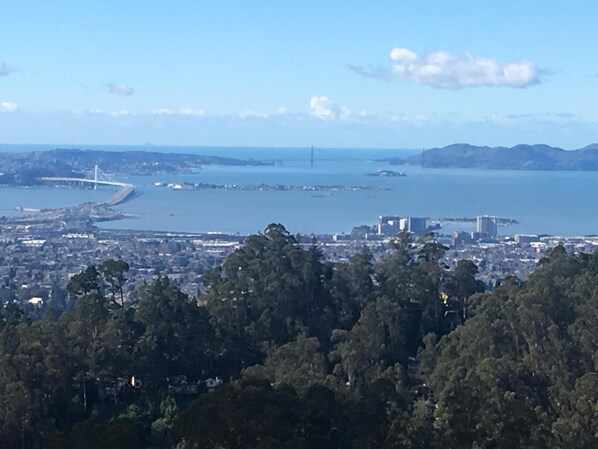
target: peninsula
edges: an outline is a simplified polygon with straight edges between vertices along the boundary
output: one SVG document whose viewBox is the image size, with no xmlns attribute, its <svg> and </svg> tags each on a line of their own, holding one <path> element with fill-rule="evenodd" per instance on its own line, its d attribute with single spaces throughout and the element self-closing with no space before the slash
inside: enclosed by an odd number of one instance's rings
<svg viewBox="0 0 598 449">
<path fill-rule="evenodd" d="M 498 147 L 478 146 L 462 143 L 457 143 L 445 147 L 428 149 L 419 154 L 404 159 L 398 158 L 393 158 L 388 161 L 392 165 L 400 165 L 404 164 L 421 165 L 427 168 L 470 168 L 508 170 L 564 170 L 587 171 L 598 170 L 598 144 L 592 144 L 576 150 L 568 150 L 543 144 L 529 145 L 522 144 L 511 147 Z"/>
<path fill-rule="evenodd" d="M 0 184 L 9 185 L 35 185 L 40 183 L 42 177 L 59 177 L 80 178 L 91 172 L 97 164 L 105 171 L 118 175 L 151 175 L 163 173 L 188 173 L 197 171 L 206 165 L 250 166 L 269 165 L 272 163 L 249 159 L 240 159 L 207 155 L 176 153 L 166 153 L 146 151 L 108 151 L 73 149 L 55 149 L 47 151 L 0 153 Z"/>
</svg>

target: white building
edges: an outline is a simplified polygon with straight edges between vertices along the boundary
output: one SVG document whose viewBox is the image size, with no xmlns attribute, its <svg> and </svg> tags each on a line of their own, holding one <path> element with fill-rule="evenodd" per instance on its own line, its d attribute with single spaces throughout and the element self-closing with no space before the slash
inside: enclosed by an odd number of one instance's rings
<svg viewBox="0 0 598 449">
<path fill-rule="evenodd" d="M 478 216 L 476 226 L 476 232 L 481 234 L 485 234 L 489 237 L 494 239 L 497 237 L 498 223 L 498 218 L 495 216 L 490 216 L 484 215 L 486 216 Z"/>
</svg>

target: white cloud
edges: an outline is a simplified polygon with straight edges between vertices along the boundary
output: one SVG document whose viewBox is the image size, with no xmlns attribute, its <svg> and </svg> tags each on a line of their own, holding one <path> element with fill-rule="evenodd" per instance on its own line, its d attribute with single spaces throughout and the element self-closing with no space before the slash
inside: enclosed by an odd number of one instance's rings
<svg viewBox="0 0 598 449">
<path fill-rule="evenodd" d="M 281 115 L 284 115 L 288 113 L 288 109 L 284 106 L 279 106 L 281 107 L 277 108 L 277 113 Z"/>
<path fill-rule="evenodd" d="M 264 119 L 269 117 L 268 114 L 261 113 L 253 110 L 246 110 L 244 111 L 237 116 L 242 119 L 251 118 L 260 118 Z"/>
<path fill-rule="evenodd" d="M 332 100 L 325 96 L 313 96 L 310 100 L 310 104 L 311 114 L 319 118 L 324 119 L 330 119 L 335 118 L 337 112 L 337 108 Z"/>
<path fill-rule="evenodd" d="M 310 111 L 311 115 L 324 120 L 329 120 L 338 119 L 343 121 L 348 120 L 353 120 L 354 118 L 351 110 L 347 107 L 342 105 L 340 106 L 336 105 L 331 99 L 325 96 L 313 96 L 310 100 Z"/>
<path fill-rule="evenodd" d="M 392 48 L 390 54 L 391 68 L 378 68 L 355 66 L 350 66 L 351 69 L 362 75 L 374 78 L 389 80 L 401 80 L 443 89 L 457 89 L 471 87 L 500 87 L 525 88 L 540 83 L 540 76 L 542 72 L 533 62 L 525 60 L 503 62 L 491 57 L 480 57 L 467 53 L 456 55 L 443 51 L 436 51 L 421 56 L 407 48 Z"/>
<path fill-rule="evenodd" d="M 130 86 L 126 84 L 122 83 L 107 83 L 108 92 L 119 96 L 126 97 L 132 96 L 134 93 L 134 89 Z"/>
<path fill-rule="evenodd" d="M 125 109 L 121 109 L 119 110 L 115 110 L 109 113 L 109 115 L 115 118 L 117 118 L 123 116 L 130 116 L 135 115 L 129 111 Z"/>
<path fill-rule="evenodd" d="M 339 118 L 343 120 L 350 118 L 351 114 L 351 110 L 347 107 L 346 106 L 342 106 L 340 107 Z"/>
<path fill-rule="evenodd" d="M 152 115 L 172 115 L 176 113 L 172 110 L 165 108 L 155 108 L 157 109 L 153 109 L 151 112 Z"/>
<path fill-rule="evenodd" d="M 202 109 L 196 109 L 187 107 L 183 107 L 179 109 L 179 113 L 182 115 L 189 116 L 204 116 L 206 112 Z"/>
<path fill-rule="evenodd" d="M 17 110 L 18 109 L 18 105 L 16 103 L 12 102 L 3 102 L 1 103 L 0 104 L 0 112 L 12 112 Z"/>
<path fill-rule="evenodd" d="M 97 108 L 95 109 L 86 110 L 84 109 L 76 109 L 70 110 L 70 116 L 78 118 L 85 118 L 89 116 L 102 116 L 109 117 L 117 119 L 123 117 L 135 117 L 139 115 L 126 109 L 108 111 L 101 109 Z"/>
<path fill-rule="evenodd" d="M 151 113 L 153 115 L 173 115 L 194 116 L 204 116 L 206 112 L 202 109 L 196 109 L 187 107 L 183 107 L 178 110 L 179 111 L 166 108 L 157 108 L 152 110 Z"/>
<path fill-rule="evenodd" d="M 416 53 L 410 50 L 403 48 L 395 48 L 390 51 L 390 56 L 392 60 L 398 60 L 400 59 L 409 61 L 413 61 L 417 60 L 418 57 Z"/>
<path fill-rule="evenodd" d="M 4 62 L 5 61 L 0 60 L 0 76 L 6 76 L 12 72 L 13 72 L 13 69 Z"/>
</svg>

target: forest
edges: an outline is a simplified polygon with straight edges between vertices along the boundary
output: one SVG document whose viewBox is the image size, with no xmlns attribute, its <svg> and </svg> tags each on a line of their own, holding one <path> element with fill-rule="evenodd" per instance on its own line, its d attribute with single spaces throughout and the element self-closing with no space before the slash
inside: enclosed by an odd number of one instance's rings
<svg viewBox="0 0 598 449">
<path fill-rule="evenodd" d="M 406 234 L 396 236 L 391 255 L 376 261 L 365 247 L 346 262 L 324 262 L 317 246 L 303 247 L 281 224 L 271 224 L 260 234 L 252 236 L 222 264 L 205 275 L 203 291 L 196 298 L 185 295 L 163 276 L 136 287 L 132 295 L 123 295 L 128 263 L 109 259 L 73 275 L 68 284 L 69 300 L 65 311 L 47 307 L 41 317 L 29 315 L 15 303 L 4 304 L 0 318 L 0 438 L 2 449 L 198 448 L 245 449 L 387 448 L 392 449 L 597 448 L 598 440 L 598 254 L 571 254 L 557 246 L 525 283 L 509 277 L 488 293 L 476 278 L 477 265 L 464 259 L 452 270 L 440 263 L 445 248 L 429 234 L 416 241 Z"/>
</svg>

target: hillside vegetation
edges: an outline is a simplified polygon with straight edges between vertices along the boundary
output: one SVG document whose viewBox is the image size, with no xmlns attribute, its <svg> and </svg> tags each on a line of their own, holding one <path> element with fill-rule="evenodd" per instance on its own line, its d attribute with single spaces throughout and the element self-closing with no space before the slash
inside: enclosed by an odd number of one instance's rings
<svg viewBox="0 0 598 449">
<path fill-rule="evenodd" d="M 252 236 L 220 266 L 205 276 L 205 291 L 197 298 L 189 298 L 164 276 L 138 287 L 130 299 L 122 295 L 128 264 L 111 260 L 84 270 L 70 280 L 70 309 L 62 314 L 48 307 L 42 320 L 32 320 L 12 303 L 4 306 L 0 323 L 0 432 L 3 448 L 257 448 L 439 448 L 598 448 L 598 255 L 568 254 L 558 246 L 525 283 L 511 277 L 490 293 L 484 293 L 473 263 L 461 260 L 453 271 L 438 264 L 444 249 L 429 235 L 415 242 L 403 233 L 395 241 L 393 255 L 375 262 L 365 248 L 345 263 L 323 263 L 316 247 L 302 248 L 281 225 L 270 225 L 263 234 Z M 213 389 L 205 380 L 218 378 L 225 381 Z"/>
<path fill-rule="evenodd" d="M 472 168 L 522 170 L 598 170 L 598 144 L 592 144 L 580 149 L 568 151 L 560 148 L 541 144 L 531 145 L 520 144 L 513 147 L 499 147 L 477 146 L 466 144 L 455 144 L 444 147 L 428 149 L 421 154 L 409 157 L 405 160 L 398 159 L 390 160 L 391 164 L 398 164 L 407 163 L 413 165 L 422 165 L 429 168 Z"/>
</svg>

